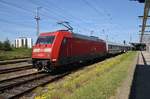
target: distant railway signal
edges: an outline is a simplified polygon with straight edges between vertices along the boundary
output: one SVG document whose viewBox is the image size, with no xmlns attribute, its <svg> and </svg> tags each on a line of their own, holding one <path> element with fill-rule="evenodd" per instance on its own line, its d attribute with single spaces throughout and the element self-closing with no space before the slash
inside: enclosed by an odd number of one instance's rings
<svg viewBox="0 0 150 99">
<path fill-rule="evenodd" d="M 90 36 L 93 36 L 94 32 L 93 29 L 90 33 Z"/>
</svg>

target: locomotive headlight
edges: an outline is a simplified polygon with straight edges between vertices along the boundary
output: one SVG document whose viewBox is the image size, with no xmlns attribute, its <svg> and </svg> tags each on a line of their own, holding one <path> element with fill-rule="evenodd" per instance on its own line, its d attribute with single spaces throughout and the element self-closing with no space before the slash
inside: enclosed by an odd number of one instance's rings
<svg viewBox="0 0 150 99">
<path fill-rule="evenodd" d="M 40 52 L 40 49 L 39 48 L 35 48 L 34 50 L 33 48 L 33 52 Z"/>
<path fill-rule="evenodd" d="M 44 52 L 51 52 L 51 48 L 46 48 L 45 47 Z"/>
</svg>

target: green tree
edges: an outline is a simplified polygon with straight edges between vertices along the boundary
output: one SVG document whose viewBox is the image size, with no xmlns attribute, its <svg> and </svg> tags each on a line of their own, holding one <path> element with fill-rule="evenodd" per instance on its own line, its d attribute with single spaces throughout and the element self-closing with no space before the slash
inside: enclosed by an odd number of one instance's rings
<svg viewBox="0 0 150 99">
<path fill-rule="evenodd" d="M 0 50 L 3 50 L 3 42 L 0 41 Z"/>
<path fill-rule="evenodd" d="M 5 51 L 9 51 L 13 49 L 12 48 L 9 40 L 7 39 L 6 39 L 3 44 L 3 48 Z"/>
</svg>

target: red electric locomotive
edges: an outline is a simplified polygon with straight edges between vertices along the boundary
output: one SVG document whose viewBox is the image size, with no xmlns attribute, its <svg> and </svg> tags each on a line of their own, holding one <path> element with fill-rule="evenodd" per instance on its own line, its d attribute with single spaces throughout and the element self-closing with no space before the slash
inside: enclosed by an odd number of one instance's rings
<svg viewBox="0 0 150 99">
<path fill-rule="evenodd" d="M 65 30 L 60 30 L 55 32 L 41 33 L 39 36 L 35 45 L 36 46 L 33 46 L 32 54 L 32 58 L 33 66 L 39 70 L 43 69 L 46 70 L 52 70 L 64 65 L 67 64 L 84 61 L 92 60 L 106 55 L 107 53 L 106 46 L 106 42 L 102 40 L 95 37 L 91 37 L 78 34 Z"/>
</svg>

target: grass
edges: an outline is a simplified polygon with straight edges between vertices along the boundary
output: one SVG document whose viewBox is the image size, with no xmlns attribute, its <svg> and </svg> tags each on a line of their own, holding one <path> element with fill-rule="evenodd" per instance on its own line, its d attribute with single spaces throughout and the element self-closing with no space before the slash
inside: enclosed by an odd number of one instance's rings
<svg viewBox="0 0 150 99">
<path fill-rule="evenodd" d="M 94 64 L 91 66 L 77 72 L 68 76 L 62 80 L 56 83 L 52 83 L 47 86 L 47 90 L 41 92 L 42 88 L 37 89 L 36 92 L 40 91 L 39 92 L 37 97 L 36 95 L 36 99 L 107 99 L 111 96 L 115 94 L 116 89 L 120 86 L 121 82 L 127 77 L 129 70 L 133 63 L 134 57 L 135 59 L 136 52 L 128 52 L 128 53 L 121 55 L 118 56 L 114 58 L 106 60 L 106 61 Z"/>
<path fill-rule="evenodd" d="M 24 58 L 31 57 L 31 49 L 21 48 L 15 48 L 10 51 L 0 51 L 0 60 L 8 60 L 13 59 Z"/>
</svg>

